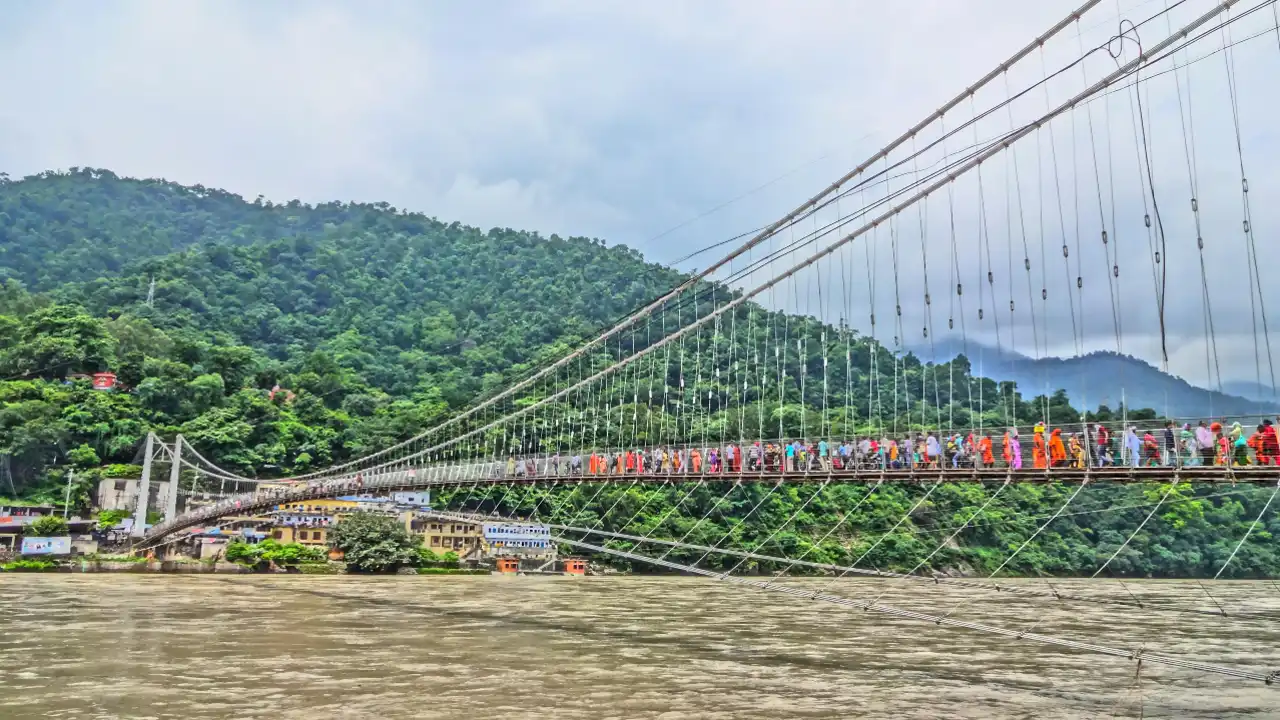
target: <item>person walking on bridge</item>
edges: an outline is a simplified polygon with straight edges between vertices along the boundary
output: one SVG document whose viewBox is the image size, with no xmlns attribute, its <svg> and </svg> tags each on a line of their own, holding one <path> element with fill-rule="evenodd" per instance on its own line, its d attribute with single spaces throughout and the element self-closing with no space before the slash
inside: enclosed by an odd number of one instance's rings
<svg viewBox="0 0 1280 720">
<path fill-rule="evenodd" d="M 1262 440 L 1261 445 L 1264 451 L 1259 459 L 1259 463 L 1265 465 L 1280 464 L 1280 440 L 1275 427 L 1270 419 L 1265 419 L 1262 425 Z"/>
<path fill-rule="evenodd" d="M 1045 433 L 1045 424 L 1042 422 L 1036 424 L 1033 431 L 1033 463 L 1035 469 L 1044 469 L 1048 467 L 1047 462 L 1048 461 Z"/>
<path fill-rule="evenodd" d="M 1141 440 L 1136 432 L 1136 427 L 1130 426 L 1125 434 L 1125 448 L 1128 454 L 1128 458 L 1130 467 L 1137 468 L 1140 464 L 1142 444 Z"/>
<path fill-rule="evenodd" d="M 1077 469 L 1081 469 L 1085 468 L 1086 459 L 1085 457 L 1084 444 L 1078 436 L 1073 433 L 1069 439 L 1069 449 L 1071 460 L 1071 466 Z"/>
<path fill-rule="evenodd" d="M 1053 428 L 1049 442 L 1049 451 L 1051 467 L 1065 467 L 1067 459 L 1067 455 L 1065 446 L 1061 436 L 1061 428 Z"/>
<path fill-rule="evenodd" d="M 1207 466 L 1213 464 L 1214 454 L 1214 434 L 1207 426 L 1205 421 L 1201 420 L 1198 425 L 1195 434 L 1200 463 Z"/>
<path fill-rule="evenodd" d="M 925 444 L 925 448 L 927 456 L 925 459 L 927 466 L 935 468 L 939 466 L 939 461 L 942 455 L 942 447 L 936 435 L 931 430 L 928 434 Z"/>
<path fill-rule="evenodd" d="M 1167 421 L 1163 432 L 1162 443 L 1163 456 L 1162 457 L 1163 465 L 1168 466 L 1174 466 L 1176 461 L 1176 449 L 1175 426 L 1173 421 Z"/>
<path fill-rule="evenodd" d="M 1193 465 L 1197 458 L 1197 446 L 1195 436 L 1188 423 L 1184 423 L 1179 433 L 1179 463 L 1181 466 L 1188 467 Z"/>
<path fill-rule="evenodd" d="M 1096 445 L 1097 465 L 1100 467 L 1107 465 L 1110 457 L 1110 445 L 1111 441 L 1110 432 L 1104 424 L 1098 423 L 1096 426 Z"/>
<path fill-rule="evenodd" d="M 983 434 L 978 441 L 978 456 L 983 467 L 994 467 L 994 460 L 992 446 L 992 442 L 990 436 Z"/>
<path fill-rule="evenodd" d="M 1014 427 L 1009 429 L 1006 435 L 1006 456 L 1013 470 L 1021 470 L 1023 466 L 1022 450 L 1017 429 Z"/>
</svg>

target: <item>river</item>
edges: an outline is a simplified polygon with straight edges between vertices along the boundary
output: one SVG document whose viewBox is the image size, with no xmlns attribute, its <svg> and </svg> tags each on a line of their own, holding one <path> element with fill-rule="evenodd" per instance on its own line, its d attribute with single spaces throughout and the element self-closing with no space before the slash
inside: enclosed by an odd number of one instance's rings
<svg viewBox="0 0 1280 720">
<path fill-rule="evenodd" d="M 0 718 L 182 718 L 186 719 L 443 718 L 1069 718 L 1081 717 L 1280 718 L 1280 686 L 1148 664 L 1135 674 L 1135 662 L 945 627 L 694 578 L 638 577 L 428 577 L 81 575 L 0 575 Z M 1195 582 L 1052 581 L 1062 591 L 1199 608 L 1221 605 L 1239 618 L 968 591 L 922 583 L 848 580 L 831 588 L 844 595 L 922 611 L 956 610 L 956 617 L 1125 648 L 1141 648 L 1254 670 L 1280 670 L 1280 623 L 1244 614 L 1280 616 L 1280 588 L 1268 582 L 1207 583 L 1214 600 Z M 1029 588 L 1050 590 L 1044 581 L 1020 581 Z M 817 589 L 825 580 L 787 580 Z"/>
</svg>

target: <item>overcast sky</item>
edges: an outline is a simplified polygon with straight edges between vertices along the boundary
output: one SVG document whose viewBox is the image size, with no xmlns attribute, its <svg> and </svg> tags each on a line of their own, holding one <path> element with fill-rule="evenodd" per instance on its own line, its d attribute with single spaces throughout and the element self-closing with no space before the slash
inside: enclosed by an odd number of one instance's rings
<svg viewBox="0 0 1280 720">
<path fill-rule="evenodd" d="M 380 200 L 448 220 L 596 237 L 631 245 L 662 262 L 769 222 L 826 185 L 1074 9 L 1083 0 L 610 2 L 531 0 L 463 3 L 379 2 L 0 2 L 0 170 L 15 177 L 52 168 L 93 165 L 131 176 L 157 176 L 280 201 Z M 1239 173 L 1221 56 L 1191 67 L 1200 158 L 1197 173 L 1215 240 L 1207 266 L 1225 378 L 1254 379 L 1256 369 L 1240 210 Z M 1171 245 L 1168 322 L 1171 370 L 1205 384 L 1203 302 L 1172 75 L 1151 82 L 1151 140 Z M 1066 195 L 1065 223 L 1057 222 L 1057 199 L 1035 188 L 1035 178 L 1051 183 L 1048 140 L 1018 148 L 1036 302 L 1043 274 L 1059 283 L 1049 302 L 1020 307 L 1002 343 L 1030 355 L 1076 351 L 1065 291 L 1078 271 L 1062 269 L 1061 235 L 1076 233 L 1074 200 Z M 1110 108 L 1115 161 L 1102 169 L 1107 215 L 1117 214 L 1126 286 L 1118 301 L 1139 308 L 1155 304 L 1127 94 L 1094 106 L 1094 123 Z M 1266 38 L 1237 48 L 1242 125 L 1254 196 L 1277 197 L 1275 113 L 1267 113 L 1280 71 L 1280 49 Z M 1090 306 L 1075 308 L 1084 347 L 1115 349 L 1092 166 L 1081 168 L 1081 233 L 1095 248 L 1081 258 Z M 1028 299 L 1020 230 L 1007 234 L 1006 177 L 1011 167 L 1001 160 L 983 171 L 998 297 L 1008 313 L 1008 257 L 1015 257 L 1015 298 Z M 1046 51 L 1048 68 L 1113 33 L 1119 15 L 1140 21 L 1165 5 L 1164 0 L 1107 0 Z M 935 198 L 926 215 L 930 266 L 936 339 L 946 336 L 942 298 L 952 299 L 945 200 Z M 1157 315 L 1132 308 L 1125 316 L 1123 348 L 1159 364 Z M 958 261 L 969 283 L 970 336 L 995 344 L 994 329 L 976 323 L 977 254 Z M 1266 201 L 1254 201 L 1255 240 L 1275 257 L 1277 216 Z M 1076 127 L 1056 129 L 1060 180 L 1072 181 L 1070 140 L 1088 139 L 1079 113 Z M 956 188 L 958 226 L 978 227 L 976 182 Z M 904 303 L 924 325 L 922 272 L 901 279 Z M 846 312 L 862 330 L 870 303 L 863 274 Z M 1039 77 L 1038 55 L 1010 77 L 1014 89 Z M 1209 7 L 1209 0 L 1191 0 L 1171 22 L 1185 21 Z M 918 216 L 897 229 L 912 239 L 917 266 L 920 254 Z M 883 271 L 876 303 L 891 303 L 892 271 Z M 1086 71 L 1094 81 L 1116 63 L 1100 56 Z M 1079 88 L 1080 78 L 1051 88 L 1058 103 Z M 979 130 L 984 138 L 1009 128 L 1007 115 Z M 1155 22 L 1142 31 L 1149 47 L 1166 28 Z M 1263 291 L 1270 311 L 1280 307 L 1280 290 Z M 1268 9 L 1251 20 L 1250 31 L 1271 22 Z M 887 232 L 875 245 L 881 262 L 888 254 Z M 1040 263 L 1040 234 L 1047 235 L 1048 259 Z M 1074 160 L 1086 162 L 1088 149 L 1077 141 Z M 1003 99 L 999 85 L 979 103 Z M 903 340 L 919 345 L 919 328 Z"/>
</svg>

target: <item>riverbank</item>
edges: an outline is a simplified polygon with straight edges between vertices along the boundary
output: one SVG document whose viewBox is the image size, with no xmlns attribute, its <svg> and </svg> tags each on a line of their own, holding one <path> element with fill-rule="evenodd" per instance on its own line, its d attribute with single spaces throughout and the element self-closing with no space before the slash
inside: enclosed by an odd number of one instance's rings
<svg viewBox="0 0 1280 720">
<path fill-rule="evenodd" d="M 291 567 L 257 568 L 224 561 L 210 562 L 187 560 L 75 560 L 58 562 L 40 561 L 17 561 L 0 565 L 0 573 L 75 573 L 179 574 L 256 575 L 335 575 L 350 574 L 342 563 L 305 564 Z M 449 568 L 402 568 L 393 574 L 406 575 L 489 575 L 492 571 L 484 569 Z"/>
</svg>

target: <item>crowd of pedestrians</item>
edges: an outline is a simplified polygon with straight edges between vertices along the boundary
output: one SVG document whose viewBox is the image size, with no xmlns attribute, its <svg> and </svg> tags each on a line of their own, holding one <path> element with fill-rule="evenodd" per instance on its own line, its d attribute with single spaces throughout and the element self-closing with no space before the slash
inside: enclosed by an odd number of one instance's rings
<svg viewBox="0 0 1280 720">
<path fill-rule="evenodd" d="M 976 431 L 965 433 L 919 432 L 900 437 L 864 436 L 848 440 L 788 441 L 758 441 L 710 446 L 669 446 L 608 452 L 560 453 L 536 457 L 507 457 L 505 476 L 646 475 L 761 472 L 816 472 L 866 470 L 991 468 L 1032 469 L 1104 467 L 1166 467 L 1280 465 L 1280 443 L 1274 423 L 1268 418 L 1247 434 L 1240 423 L 1199 422 L 1197 426 L 1166 421 L 1162 427 L 1141 428 L 1137 425 L 1113 429 L 1100 422 L 1069 430 L 1038 423 L 1026 437 L 1014 426 L 998 434 Z"/>
</svg>

